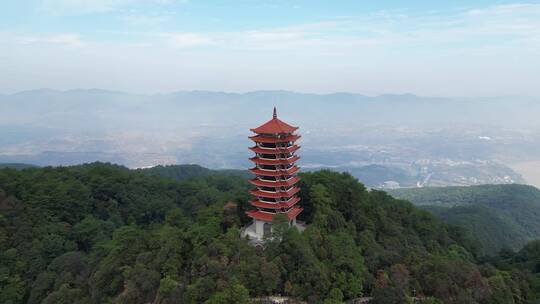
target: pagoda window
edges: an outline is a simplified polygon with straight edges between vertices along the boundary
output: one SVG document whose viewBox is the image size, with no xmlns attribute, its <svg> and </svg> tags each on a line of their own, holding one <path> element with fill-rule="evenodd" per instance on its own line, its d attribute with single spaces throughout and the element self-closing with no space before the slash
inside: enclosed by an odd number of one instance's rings
<svg viewBox="0 0 540 304">
<path fill-rule="evenodd" d="M 258 199 L 263 202 L 271 203 L 275 203 L 277 202 L 275 198 L 267 198 L 259 197 Z"/>
<path fill-rule="evenodd" d="M 259 157 L 266 159 L 277 159 L 276 155 L 274 154 L 259 154 Z"/>
<path fill-rule="evenodd" d="M 259 143 L 259 146 L 262 148 L 276 148 L 276 144 L 274 143 Z"/>
</svg>

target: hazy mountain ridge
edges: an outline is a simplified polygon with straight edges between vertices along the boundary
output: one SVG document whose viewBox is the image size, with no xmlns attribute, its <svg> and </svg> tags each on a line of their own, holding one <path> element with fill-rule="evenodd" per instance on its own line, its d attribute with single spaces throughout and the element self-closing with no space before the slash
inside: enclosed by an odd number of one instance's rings
<svg viewBox="0 0 540 304">
<path fill-rule="evenodd" d="M 420 123 L 438 121 L 461 121 L 465 118 L 477 117 L 479 123 L 484 122 L 494 123 L 500 116 L 510 119 L 499 107 L 509 110 L 520 110 L 519 104 L 540 107 L 540 99 L 511 97 L 500 101 L 494 98 L 486 105 L 486 99 L 463 99 L 457 98 L 423 97 L 410 94 L 370 96 L 351 93 L 314 94 L 285 91 L 256 91 L 244 93 L 236 93 L 205 91 L 182 91 L 164 94 L 145 95 L 95 89 L 61 91 L 42 89 L 2 96 L 1 109 L 13 111 L 24 108 L 28 110 L 52 112 L 60 110 L 89 110 L 86 115 L 98 113 L 102 110 L 135 110 L 140 107 L 149 110 L 161 105 L 163 111 L 174 109 L 179 113 L 210 105 L 215 106 L 214 110 L 219 110 L 225 107 L 242 105 L 242 108 L 236 108 L 221 119 L 228 121 L 227 117 L 241 117 L 248 111 L 260 116 L 260 111 L 249 106 L 264 106 L 264 113 L 268 111 L 265 107 L 278 106 L 285 117 L 294 117 L 301 122 L 304 115 L 315 115 L 319 117 L 338 118 L 361 118 L 371 122 L 376 118 L 391 117 L 400 121 L 411 121 L 411 116 Z M 342 106 L 365 106 L 355 112 L 343 111 Z M 531 109 L 521 111 L 528 117 Z M 214 114 L 213 108 L 208 108 L 209 115 Z M 496 113 L 497 118 L 489 116 Z M 31 105 L 34 108 L 25 108 Z M 510 98 L 513 102 L 509 105 Z"/>
<path fill-rule="evenodd" d="M 529 241 L 540 238 L 540 190 L 534 187 L 514 184 L 516 185 L 487 185 L 464 187 L 447 187 L 391 190 L 388 192 L 395 197 L 407 200 L 429 211 L 447 222 L 464 228 L 470 231 L 474 237 L 478 239 L 485 253 L 494 254 L 504 247 L 518 250 Z"/>
<path fill-rule="evenodd" d="M 68 165 L 96 161 L 121 163 L 132 168 L 153 166 L 161 164 L 198 163 L 207 167 L 245 169 L 249 167 L 249 129 L 270 118 L 272 107 L 277 105 L 280 118 L 299 126 L 302 136 L 301 165 L 310 168 L 337 168 L 341 171 L 355 172 L 366 166 L 379 165 L 395 170 L 406 170 L 422 184 L 424 176 L 434 173 L 426 185 L 454 185 L 502 182 L 522 182 L 513 171 L 505 166 L 507 162 L 523 159 L 524 155 L 540 155 L 540 131 L 534 131 L 537 119 L 526 119 L 535 113 L 536 101 L 530 98 L 512 99 L 494 99 L 491 103 L 484 99 L 460 99 L 416 96 L 411 94 L 371 96 L 349 93 L 313 94 L 284 91 L 258 91 L 242 93 L 230 93 L 203 91 L 185 91 L 162 94 L 144 95 L 95 89 L 62 91 L 43 89 L 0 96 L 0 162 L 22 162 L 40 165 Z M 456 175 L 457 166 L 444 164 L 468 164 Z M 411 186 L 415 183 L 403 182 L 396 180 L 400 185 Z M 513 119 L 517 110 L 521 119 Z M 365 181 L 375 187 L 381 184 Z"/>
</svg>

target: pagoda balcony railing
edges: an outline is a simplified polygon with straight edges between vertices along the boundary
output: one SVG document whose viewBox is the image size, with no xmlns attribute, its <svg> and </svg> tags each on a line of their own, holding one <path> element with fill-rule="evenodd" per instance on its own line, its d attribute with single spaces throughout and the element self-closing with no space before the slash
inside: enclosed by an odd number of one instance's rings
<svg viewBox="0 0 540 304">
<path fill-rule="evenodd" d="M 295 144 L 293 144 L 293 145 L 281 147 L 264 147 L 260 145 L 258 145 L 248 148 L 251 150 L 257 153 L 276 154 L 287 153 L 291 153 L 297 151 L 300 147 L 299 145 Z M 272 153 L 267 153 L 270 152 Z"/>
<path fill-rule="evenodd" d="M 291 175 L 295 173 L 299 170 L 299 166 L 291 166 L 290 168 L 286 169 L 261 169 L 257 167 L 256 167 L 249 169 L 249 171 L 256 175 L 269 176 L 280 176 L 287 175 L 287 176 Z"/>
<path fill-rule="evenodd" d="M 297 197 L 296 193 L 297 194 L 300 190 L 298 190 L 291 194 L 281 194 L 283 195 L 278 194 L 272 197 L 260 196 L 260 194 L 255 194 L 251 193 L 255 198 L 261 201 L 267 202 L 274 203 L 288 202 L 295 197 Z M 263 200 L 266 198 L 266 199 L 271 198 L 273 198 L 277 200 L 275 201 L 267 201 Z M 279 200 L 281 199 L 287 199 L 285 200 Z"/>
<path fill-rule="evenodd" d="M 271 203 L 276 204 L 282 202 L 280 201 L 270 201 L 258 198 L 255 198 L 258 200 L 265 203 Z"/>
<path fill-rule="evenodd" d="M 290 208 L 297 204 L 300 200 L 299 196 L 286 202 L 273 202 L 271 203 L 265 202 L 258 200 L 251 200 L 250 203 L 253 206 L 258 208 L 262 208 L 275 210 L 285 208 Z"/>
<path fill-rule="evenodd" d="M 272 147 L 266 147 L 261 144 L 255 146 L 262 149 L 273 150 L 277 150 L 275 149 L 281 150 L 285 150 L 290 148 L 294 146 L 295 145 L 291 145 L 281 146 L 275 145 Z"/>
<path fill-rule="evenodd" d="M 257 136 L 250 136 L 249 138 L 254 141 L 258 143 L 272 143 L 278 145 L 276 144 L 281 144 L 285 143 L 288 145 L 294 142 L 300 138 L 302 137 L 299 135 L 292 135 L 282 138 L 261 137 L 260 135 L 255 135 Z"/>
<path fill-rule="evenodd" d="M 286 158 L 264 158 L 259 156 L 251 157 L 250 160 L 252 161 L 259 160 L 271 162 L 284 161 L 286 162 L 291 161 L 291 160 L 296 158 L 297 160 L 300 159 L 300 156 L 296 155 L 291 156 Z"/>
<path fill-rule="evenodd" d="M 263 197 L 274 198 L 289 198 L 293 196 L 299 192 L 301 188 L 297 187 L 292 187 L 290 190 L 286 191 L 275 191 L 271 192 L 263 191 L 259 189 L 256 189 L 250 190 L 250 194 L 259 198 Z"/>
<path fill-rule="evenodd" d="M 281 209 L 283 208 L 273 209 L 269 209 L 271 208 L 266 209 L 266 210 L 261 207 L 260 208 L 262 209 L 259 209 L 259 208 L 255 211 L 262 212 L 273 215 L 278 214 L 287 214 L 293 209 L 297 208 L 299 207 L 285 208 L 285 210 Z"/>
<path fill-rule="evenodd" d="M 277 191 L 266 191 L 259 189 L 253 189 L 249 191 L 252 195 L 257 196 L 259 196 L 271 198 L 290 197 L 294 195 L 299 192 L 300 192 L 300 188 L 293 186 L 289 190 L 281 191 L 283 190 Z"/>
<path fill-rule="evenodd" d="M 284 179 L 265 179 L 264 176 L 257 176 L 257 179 L 261 181 L 268 182 L 274 182 L 272 183 L 279 182 L 284 182 L 288 181 L 293 178 L 297 177 L 296 175 L 292 175 Z M 278 176 L 273 176 L 276 177 L 280 177 Z"/>
<path fill-rule="evenodd" d="M 277 159 L 267 159 L 256 156 L 251 158 L 249 158 L 249 160 L 259 165 L 266 166 L 287 165 L 291 165 L 293 164 L 300 159 L 300 157 L 296 155 L 292 156 L 292 157 L 284 159 L 283 158 Z"/>
<path fill-rule="evenodd" d="M 297 198 L 297 196 L 293 196 L 286 200 L 272 201 L 265 200 L 265 198 L 263 197 L 261 198 L 257 197 L 258 200 L 265 203 L 275 203 L 273 204 L 282 203 L 288 203 L 292 200 L 296 198 Z"/>
<path fill-rule="evenodd" d="M 286 192 L 285 193 L 289 191 L 294 188 L 294 185 L 291 185 L 289 189 L 283 190 L 281 189 L 272 191 L 268 190 L 263 190 L 265 189 L 258 188 L 259 191 L 270 193 L 282 193 Z"/>
<path fill-rule="evenodd" d="M 289 204 L 292 202 L 297 200 L 300 201 L 300 197 L 296 195 L 295 195 L 285 200 L 273 201 L 263 200 L 265 199 L 260 199 L 256 197 L 248 202 L 252 203 L 250 202 L 260 201 L 269 204 Z"/>
<path fill-rule="evenodd" d="M 272 158 L 268 158 L 260 156 L 259 155 L 258 153 L 257 156 L 259 159 L 266 160 L 288 160 L 296 156 L 297 155 L 292 155 L 288 157 Z"/>
<path fill-rule="evenodd" d="M 289 170 L 295 166 L 291 165 L 290 167 L 286 168 L 282 168 L 268 169 L 262 168 L 259 166 L 256 167 L 257 169 L 270 172 L 278 172 L 282 171 L 284 172 Z"/>
<path fill-rule="evenodd" d="M 272 179 L 265 179 L 263 178 L 264 176 L 257 175 L 255 178 L 249 180 L 250 182 L 257 183 L 264 183 L 270 185 L 285 184 L 289 182 L 294 176 L 283 180 L 284 179 L 276 179 L 278 180 Z"/>
<path fill-rule="evenodd" d="M 294 144 L 289 144 L 291 145 L 281 146 L 267 147 L 260 145 L 256 146 L 259 148 L 271 151 L 274 150 L 285 150 L 289 148 L 294 146 Z"/>
<path fill-rule="evenodd" d="M 258 177 L 249 180 L 250 183 L 259 186 L 273 187 L 280 186 L 289 186 L 293 185 L 299 181 L 301 179 L 297 176 L 292 176 L 284 180 L 278 179 L 280 180 L 265 180 Z"/>
</svg>

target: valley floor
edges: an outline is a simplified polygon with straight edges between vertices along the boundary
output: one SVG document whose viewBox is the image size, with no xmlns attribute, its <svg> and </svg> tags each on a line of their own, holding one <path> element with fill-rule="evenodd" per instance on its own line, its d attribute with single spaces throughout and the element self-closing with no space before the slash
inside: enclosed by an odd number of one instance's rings
<svg viewBox="0 0 540 304">
<path fill-rule="evenodd" d="M 533 160 L 535 161 L 530 161 L 515 163 L 509 165 L 512 169 L 521 174 L 528 184 L 532 185 L 540 189 L 540 160 Z"/>
</svg>

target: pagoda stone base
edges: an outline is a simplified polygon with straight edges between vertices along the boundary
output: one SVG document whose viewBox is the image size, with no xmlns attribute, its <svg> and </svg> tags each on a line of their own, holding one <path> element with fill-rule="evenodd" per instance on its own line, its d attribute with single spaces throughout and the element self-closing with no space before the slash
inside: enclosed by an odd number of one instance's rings
<svg viewBox="0 0 540 304">
<path fill-rule="evenodd" d="M 248 238 L 251 242 L 256 243 L 261 243 L 267 239 L 271 239 L 272 235 L 272 223 L 259 220 L 254 220 L 251 224 L 241 229 L 241 238 Z M 307 226 L 303 223 L 297 222 L 295 219 L 290 222 L 291 225 L 295 227 L 300 231 L 304 231 Z"/>
</svg>

